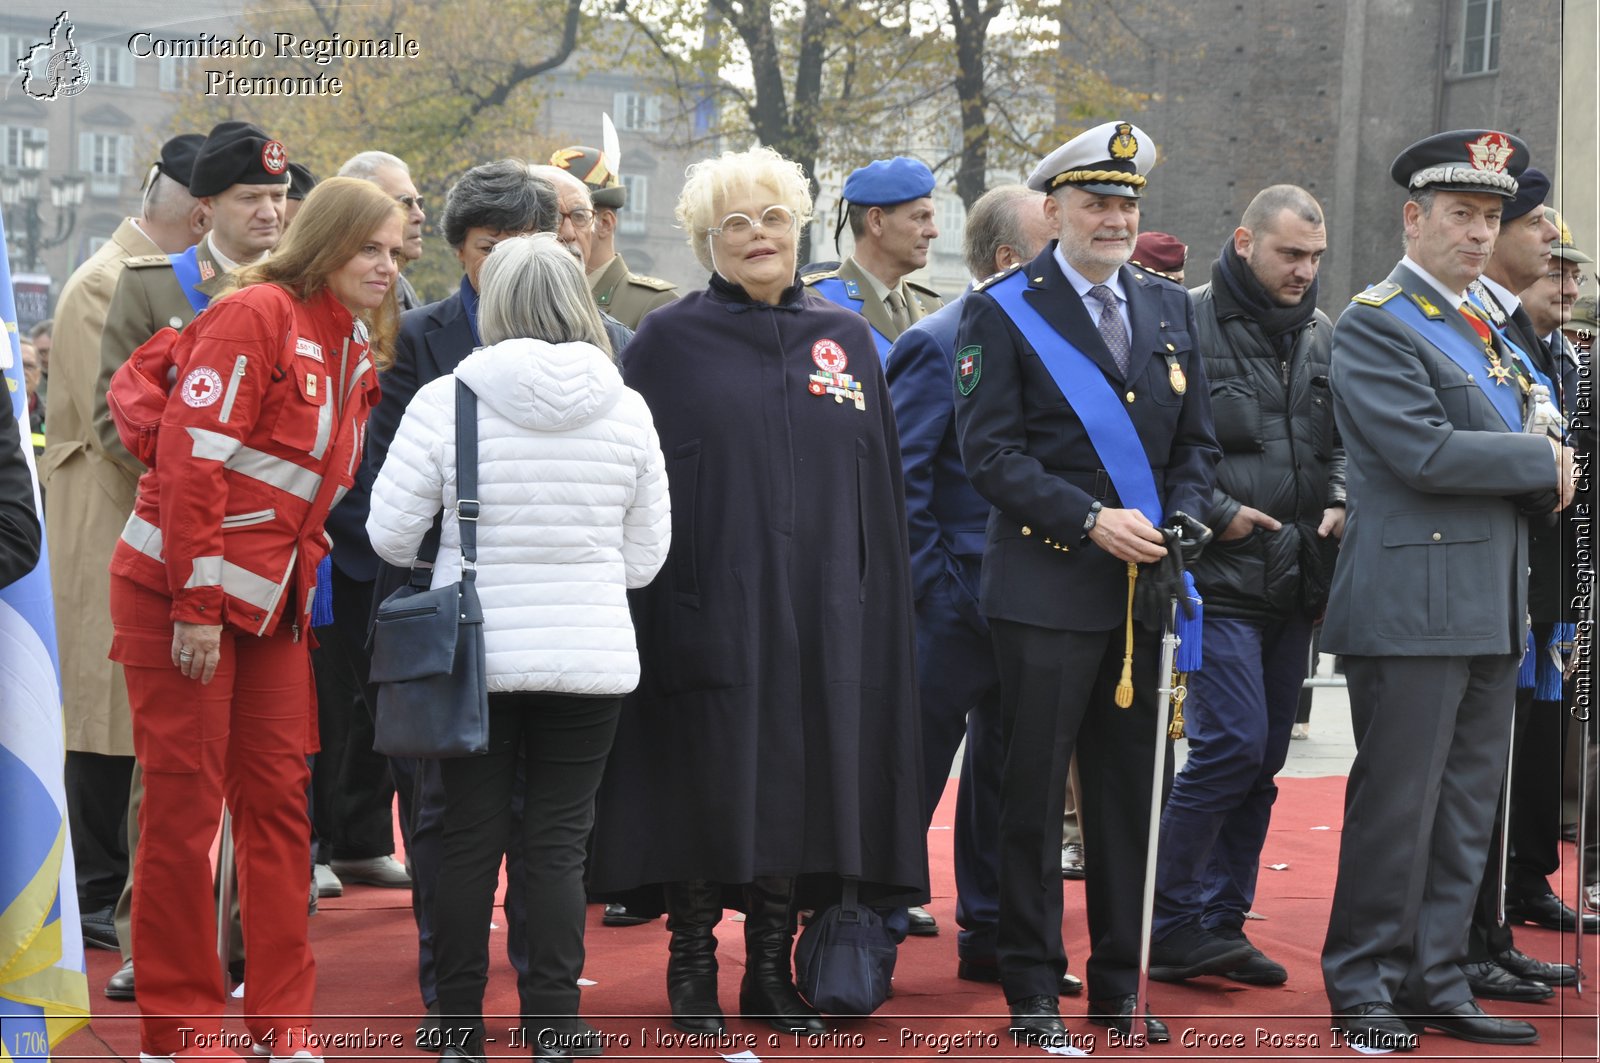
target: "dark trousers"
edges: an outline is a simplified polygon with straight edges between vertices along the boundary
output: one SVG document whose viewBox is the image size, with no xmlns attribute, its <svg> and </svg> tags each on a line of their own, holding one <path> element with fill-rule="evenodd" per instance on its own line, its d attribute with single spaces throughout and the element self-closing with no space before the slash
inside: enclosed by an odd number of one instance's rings
<svg viewBox="0 0 1600 1063">
<path fill-rule="evenodd" d="M 1469 1000 L 1472 994 L 1459 965 L 1466 960 L 1468 923 L 1483 874 L 1497 798 L 1506 767 L 1505 744 L 1511 721 L 1519 654 L 1471 657 L 1345 657 L 1345 665 L 1357 752 L 1348 779 L 1337 877 L 1322 961 L 1326 991 L 1335 1012 L 1371 1001 L 1391 1002 L 1402 1011 L 1441 1012 Z"/>
<path fill-rule="evenodd" d="M 530 970 L 519 986 L 524 1021 L 534 1029 L 546 1025 L 536 1018 L 576 1016 L 579 998 L 577 980 L 583 968 L 585 903 L 583 876 L 586 841 L 593 824 L 595 795 L 616 728 L 622 700 L 531 692 L 490 695 L 490 749 L 487 755 L 439 761 L 444 796 L 442 862 L 437 875 L 437 897 L 448 900 L 432 908 L 439 1011 L 446 1027 L 482 1027 L 482 998 L 487 979 L 488 931 L 500 864 L 511 838 L 514 819 L 511 808 L 519 752 L 527 759 L 521 825 L 524 859 L 521 885 L 526 911 L 525 934 Z"/>
<path fill-rule="evenodd" d="M 69 750 L 64 757 L 64 780 L 80 913 L 90 914 L 116 905 L 128 878 L 129 860 L 127 821 L 130 782 L 135 760 L 132 756 L 112 756 Z"/>
<path fill-rule="evenodd" d="M 1277 793 L 1275 777 L 1284 764 L 1307 665 L 1311 620 L 1302 614 L 1271 623 L 1207 617 L 1203 629 L 1204 667 L 1189 677 L 1190 697 L 1184 702 L 1189 758 L 1175 779 L 1163 814 L 1152 934 L 1158 940 L 1191 921 L 1207 928 L 1241 928 L 1254 896 L 1260 857 Z"/>
<path fill-rule="evenodd" d="M 373 604 L 373 582 L 354 579 L 332 566 L 334 623 L 316 630 L 320 646 L 311 654 L 317 685 L 320 750 L 313 765 L 312 810 L 317 862 L 326 863 L 334 859 L 365 859 L 395 852 L 392 809 L 398 783 L 389 758 L 373 751 L 373 711 L 377 691 L 369 683 L 370 659 L 365 645 Z M 401 802 L 403 817 L 409 804 L 408 797 Z"/>
<path fill-rule="evenodd" d="M 1558 870 L 1562 805 L 1561 787 L 1568 717 L 1562 702 L 1535 701 L 1533 687 L 1516 690 L 1510 788 L 1510 846 L 1506 869 L 1506 898 L 1508 905 L 1524 899 L 1533 900 L 1551 892 L 1547 876 Z M 1484 962 L 1514 947 L 1512 927 L 1499 923 L 1500 862 L 1503 808 L 1497 808 L 1469 939 L 1468 962 Z M 1552 624 L 1535 624 L 1532 628 L 1537 647 L 1546 646 L 1552 630 Z"/>
<path fill-rule="evenodd" d="M 1125 633 L 1062 631 L 997 620 L 991 623 L 1002 688 L 1002 716 L 1006 753 L 1001 784 L 999 962 L 1007 1001 L 1040 995 L 1055 996 L 1067 963 L 1061 935 L 1063 900 L 1059 861 L 1068 767 L 1076 749 L 1084 799 L 1080 813 L 1085 847 L 1093 855 L 1087 864 L 1086 899 L 1092 951 L 1086 967 L 1090 998 L 1105 999 L 1136 993 L 1144 868 L 1153 775 L 1159 638 L 1139 627 L 1133 657 L 1134 700 L 1131 708 L 1117 708 L 1113 696 L 1122 668 Z"/>
<path fill-rule="evenodd" d="M 954 868 L 957 890 L 958 953 L 962 958 L 993 959 L 999 906 L 998 832 L 1001 770 L 1004 748 L 1001 738 L 999 679 L 987 626 L 950 577 L 929 591 L 917 608 L 918 681 L 922 719 L 926 822 L 930 823 L 948 780 L 950 767 L 964 735 L 966 740 L 958 787 L 954 842 Z"/>
</svg>

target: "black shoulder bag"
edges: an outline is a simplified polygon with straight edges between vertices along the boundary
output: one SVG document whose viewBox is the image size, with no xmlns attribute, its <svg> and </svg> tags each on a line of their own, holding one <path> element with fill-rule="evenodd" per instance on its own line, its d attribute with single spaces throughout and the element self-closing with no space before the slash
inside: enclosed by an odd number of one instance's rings
<svg viewBox="0 0 1600 1063">
<path fill-rule="evenodd" d="M 475 584 L 476 524 L 479 516 L 476 396 L 459 378 L 456 382 L 457 521 L 459 526 L 462 561 L 461 579 L 451 585 L 428 589 L 445 513 L 441 511 L 422 543 L 407 584 L 394 591 L 379 605 L 374 616 L 370 678 L 378 687 L 373 748 L 379 753 L 397 757 L 446 758 L 485 753 L 488 747 L 488 697 L 482 610 Z"/>
</svg>

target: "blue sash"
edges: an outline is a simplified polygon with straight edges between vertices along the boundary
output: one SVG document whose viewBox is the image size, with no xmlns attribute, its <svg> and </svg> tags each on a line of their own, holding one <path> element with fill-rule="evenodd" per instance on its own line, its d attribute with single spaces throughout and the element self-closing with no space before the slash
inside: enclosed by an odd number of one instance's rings
<svg viewBox="0 0 1600 1063">
<path fill-rule="evenodd" d="M 1164 512 L 1146 452 L 1123 402 L 1099 366 L 1061 334 L 1022 297 L 1027 283 L 1026 271 L 1020 270 L 986 289 L 1029 342 L 1082 424 L 1123 505 L 1141 510 L 1154 526 L 1160 527 Z"/>
<path fill-rule="evenodd" d="M 1553 398 L 1556 394 L 1556 390 L 1549 377 L 1537 368 L 1532 359 L 1511 337 L 1506 329 L 1494 323 L 1489 309 L 1469 290 L 1467 298 L 1472 305 L 1482 311 L 1481 316 L 1497 334 L 1506 347 L 1531 378 L 1548 389 Z"/>
<path fill-rule="evenodd" d="M 172 266 L 176 280 L 194 311 L 197 315 L 206 308 L 209 302 L 209 297 L 198 290 L 201 278 L 197 257 L 197 244 L 181 253 L 167 256 Z"/>
<path fill-rule="evenodd" d="M 1444 318 L 1428 318 L 1405 292 L 1386 300 L 1382 306 L 1450 359 L 1469 375 L 1488 399 L 1511 431 L 1520 432 L 1523 424 L 1520 388 L 1495 383 L 1488 373 L 1485 353 L 1480 341 L 1464 337 Z M 1460 313 L 1453 308 L 1444 313 Z"/>
<path fill-rule="evenodd" d="M 881 363 L 885 364 L 893 343 L 868 321 L 862 313 L 863 300 L 850 296 L 847 291 L 844 282 L 834 277 L 815 282 L 811 287 L 830 301 L 850 311 L 862 316 L 873 336 Z"/>
</svg>

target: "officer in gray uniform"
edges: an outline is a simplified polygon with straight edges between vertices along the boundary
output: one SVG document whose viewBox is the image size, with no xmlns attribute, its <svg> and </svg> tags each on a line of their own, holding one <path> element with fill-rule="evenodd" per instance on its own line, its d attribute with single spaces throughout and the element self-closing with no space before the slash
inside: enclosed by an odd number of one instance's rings
<svg viewBox="0 0 1600 1063">
<path fill-rule="evenodd" d="M 1336 420 L 1346 451 L 1349 513 L 1325 621 L 1322 650 L 1344 655 L 1357 752 L 1349 774 L 1339 868 L 1321 966 L 1336 1025 L 1348 1040 L 1372 1049 L 1409 1050 L 1425 1029 L 1481 1043 L 1535 1043 L 1538 1031 L 1526 1022 L 1490 1018 L 1477 1006 L 1463 972 L 1470 917 L 1503 778 L 1517 671 L 1527 631 L 1527 518 L 1570 502 L 1572 452 L 1544 435 L 1523 431 L 1525 377 L 1493 329 L 1472 312 L 1465 295 L 1494 248 L 1503 209 L 1529 159 L 1521 139 L 1488 129 L 1440 133 L 1410 146 L 1393 162 L 1390 175 L 1409 193 L 1403 212 L 1406 254 L 1386 281 L 1358 295 L 1336 325 L 1330 375 Z"/>
</svg>

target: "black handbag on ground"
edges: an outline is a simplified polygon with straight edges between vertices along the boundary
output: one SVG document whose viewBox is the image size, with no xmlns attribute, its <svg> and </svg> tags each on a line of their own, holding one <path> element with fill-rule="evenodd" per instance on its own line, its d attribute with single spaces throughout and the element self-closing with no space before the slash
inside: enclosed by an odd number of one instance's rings
<svg viewBox="0 0 1600 1063">
<path fill-rule="evenodd" d="M 488 702 L 483 617 L 475 583 L 477 502 L 477 400 L 470 387 L 456 380 L 457 519 L 460 532 L 462 571 L 458 582 L 429 590 L 432 566 L 437 556 L 444 513 L 440 513 L 424 538 L 407 584 L 394 591 L 377 608 L 373 620 L 370 680 L 378 687 L 373 746 L 377 753 L 397 757 L 443 758 L 485 753 L 488 747 Z"/>
<path fill-rule="evenodd" d="M 840 902 L 815 915 L 801 933 L 794 954 L 797 990 L 812 1007 L 823 1013 L 837 1015 L 865 1015 L 873 1012 L 887 1000 L 897 957 L 897 945 L 877 912 L 858 903 L 857 882 L 845 879 Z"/>
</svg>

